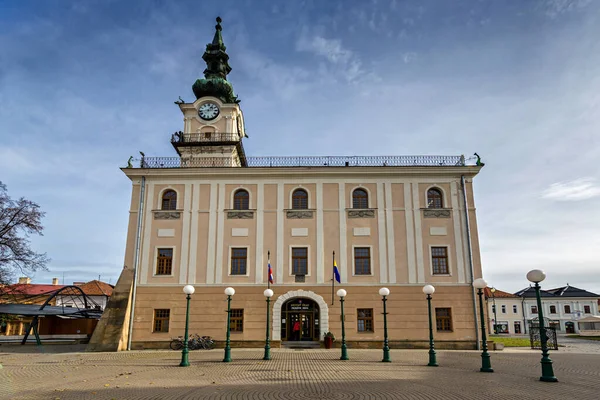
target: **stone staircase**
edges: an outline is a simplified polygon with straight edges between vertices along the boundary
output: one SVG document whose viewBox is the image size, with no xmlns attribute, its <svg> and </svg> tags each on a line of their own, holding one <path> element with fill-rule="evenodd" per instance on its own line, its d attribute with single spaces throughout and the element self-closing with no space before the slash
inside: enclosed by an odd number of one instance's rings
<svg viewBox="0 0 600 400">
<path fill-rule="evenodd" d="M 321 347 L 321 343 L 318 341 L 284 341 L 286 342 L 282 342 L 281 346 L 282 348 L 293 349 L 318 349 Z"/>
</svg>

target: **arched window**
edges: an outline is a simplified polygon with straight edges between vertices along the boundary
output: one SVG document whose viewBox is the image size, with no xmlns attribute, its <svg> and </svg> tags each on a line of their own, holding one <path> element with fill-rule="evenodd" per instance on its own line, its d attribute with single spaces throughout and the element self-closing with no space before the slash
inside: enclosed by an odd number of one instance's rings
<svg viewBox="0 0 600 400">
<path fill-rule="evenodd" d="M 162 198 L 162 204 L 161 209 L 164 210 L 176 210 L 177 208 L 177 193 L 173 190 L 167 190 L 163 193 Z"/>
<path fill-rule="evenodd" d="M 249 208 L 249 194 L 246 190 L 242 189 L 240 189 L 235 192 L 234 197 L 234 207 L 232 207 L 236 210 L 248 210 Z"/>
<path fill-rule="evenodd" d="M 442 193 L 439 189 L 433 188 L 432 188 L 428 190 L 427 195 L 427 208 L 443 208 L 443 198 Z"/>
<path fill-rule="evenodd" d="M 308 195 L 306 191 L 302 189 L 297 189 L 293 192 L 292 197 L 292 209 L 308 209 Z"/>
<path fill-rule="evenodd" d="M 368 207 L 368 194 L 366 190 L 358 188 L 360 189 L 354 189 L 352 196 L 353 204 L 353 208 L 358 209 L 367 209 Z"/>
</svg>

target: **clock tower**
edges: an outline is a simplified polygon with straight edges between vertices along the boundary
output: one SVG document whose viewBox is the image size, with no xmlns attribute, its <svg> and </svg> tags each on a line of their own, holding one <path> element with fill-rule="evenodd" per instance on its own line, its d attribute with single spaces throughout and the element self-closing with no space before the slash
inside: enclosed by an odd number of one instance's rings
<svg viewBox="0 0 600 400">
<path fill-rule="evenodd" d="M 226 79 L 231 69 L 228 63 L 229 58 L 221 34 L 221 18 L 217 17 L 216 30 L 212 42 L 208 44 L 202 58 L 206 63 L 203 79 L 196 80 L 192 87 L 196 99 L 193 103 L 177 102 L 184 116 L 184 130 L 176 133 L 172 137 L 171 142 L 181 158 L 181 166 L 218 167 L 247 166 L 242 140 L 246 136 L 242 111 L 239 105 L 240 101 L 234 93 L 231 83 Z"/>
</svg>

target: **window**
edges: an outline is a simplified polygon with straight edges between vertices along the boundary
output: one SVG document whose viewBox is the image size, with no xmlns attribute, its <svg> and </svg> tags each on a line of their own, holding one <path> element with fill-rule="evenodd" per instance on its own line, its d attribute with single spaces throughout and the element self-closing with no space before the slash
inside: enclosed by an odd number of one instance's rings
<svg viewBox="0 0 600 400">
<path fill-rule="evenodd" d="M 427 195 L 427 208 L 443 208 L 443 200 L 442 193 L 439 189 L 433 188 L 432 188 L 428 190 Z"/>
<path fill-rule="evenodd" d="M 234 194 L 234 207 L 232 207 L 236 210 L 248 210 L 249 208 L 249 194 L 246 190 L 242 189 L 238 189 Z"/>
<path fill-rule="evenodd" d="M 555 314 L 557 313 L 556 310 L 556 306 L 552 305 L 549 308 L 551 314 Z"/>
<path fill-rule="evenodd" d="M 231 275 L 246 275 L 247 271 L 247 248 L 231 248 Z"/>
<path fill-rule="evenodd" d="M 355 271 L 355 275 L 371 275 L 370 260 L 370 248 L 366 247 L 365 248 L 361 247 L 356 247 L 358 248 L 354 248 L 354 257 Z"/>
<path fill-rule="evenodd" d="M 449 308 L 435 308 L 436 323 L 436 327 L 438 332 L 451 332 L 452 328 L 451 309 Z"/>
<path fill-rule="evenodd" d="M 170 309 L 154 309 L 154 327 L 153 332 L 169 332 L 169 325 Z"/>
<path fill-rule="evenodd" d="M 571 313 L 571 309 L 570 305 L 564 305 L 564 311 L 566 314 L 570 314 Z"/>
<path fill-rule="evenodd" d="M 537 306 L 531 306 L 531 312 L 532 314 L 536 314 L 538 313 Z"/>
<path fill-rule="evenodd" d="M 434 275 L 441 274 L 449 274 L 448 264 L 447 247 L 432 247 L 431 249 L 433 273 Z"/>
<path fill-rule="evenodd" d="M 584 313 L 589 314 L 591 313 L 591 309 L 589 305 L 584 305 Z"/>
<path fill-rule="evenodd" d="M 231 309 L 230 314 L 230 331 L 235 332 L 243 332 L 243 320 L 244 310 L 242 309 Z"/>
<path fill-rule="evenodd" d="M 519 321 L 515 321 L 514 324 L 514 333 L 516 334 L 520 334 L 521 332 L 521 325 Z"/>
<path fill-rule="evenodd" d="M 171 275 L 172 273 L 173 249 L 169 248 L 159 248 L 157 258 L 157 266 L 156 275 Z"/>
<path fill-rule="evenodd" d="M 163 193 L 162 198 L 162 204 L 161 209 L 164 210 L 176 210 L 177 206 L 177 193 L 173 190 L 167 190 Z"/>
<path fill-rule="evenodd" d="M 516 314 L 518 313 L 518 309 L 517 305 L 513 305 L 512 310 L 513 308 L 513 313 Z"/>
<path fill-rule="evenodd" d="M 357 328 L 359 332 L 373 332 L 373 309 L 357 309 Z"/>
<path fill-rule="evenodd" d="M 307 192 L 303 189 L 295 189 L 292 195 L 292 209 L 308 209 L 308 196 Z"/>
<path fill-rule="evenodd" d="M 358 209 L 367 209 L 368 207 L 368 194 L 366 190 L 362 189 L 355 189 L 353 192 L 352 196 L 353 204 L 353 208 Z"/>
<path fill-rule="evenodd" d="M 503 314 L 506 314 L 506 305 L 502 305 L 501 308 L 501 310 Z"/>
<path fill-rule="evenodd" d="M 308 248 L 292 248 L 292 275 L 308 275 Z"/>
</svg>

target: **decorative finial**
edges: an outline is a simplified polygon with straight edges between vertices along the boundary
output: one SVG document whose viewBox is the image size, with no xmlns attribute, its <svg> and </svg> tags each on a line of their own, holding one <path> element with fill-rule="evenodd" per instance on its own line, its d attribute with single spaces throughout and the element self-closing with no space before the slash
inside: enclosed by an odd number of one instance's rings
<svg viewBox="0 0 600 400">
<path fill-rule="evenodd" d="M 217 17 L 216 20 L 217 24 L 215 28 L 218 30 L 222 30 L 222 28 L 220 24 L 221 24 L 222 20 L 220 17 Z"/>
</svg>

